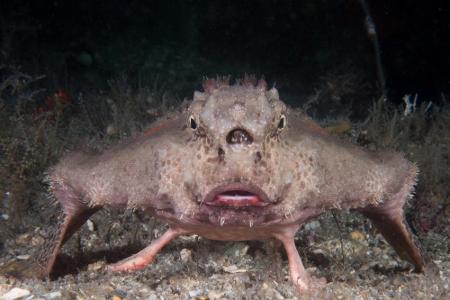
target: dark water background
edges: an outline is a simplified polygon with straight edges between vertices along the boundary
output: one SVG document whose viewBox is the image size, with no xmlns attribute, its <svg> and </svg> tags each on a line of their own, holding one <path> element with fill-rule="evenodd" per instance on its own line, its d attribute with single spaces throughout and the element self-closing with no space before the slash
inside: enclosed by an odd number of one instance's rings
<svg viewBox="0 0 450 300">
<path fill-rule="evenodd" d="M 320 78 L 331 72 L 356 71 L 361 80 L 373 85 L 367 101 L 372 101 L 380 91 L 376 74 L 374 52 L 364 25 L 365 16 L 358 0 L 250 1 L 196 1 L 192 0 L 152 1 L 135 0 L 126 2 L 117 0 L 103 1 L 68 1 L 54 0 L 31 1 L 20 0 L 16 1 L 0 1 L 1 59 L 3 63 L 19 65 L 27 72 L 47 75 L 49 88 L 63 88 L 73 91 L 104 87 L 109 79 L 125 72 L 136 83 L 141 77 L 156 76 L 167 83 L 183 97 L 190 96 L 192 90 L 199 87 L 201 77 L 228 74 L 239 76 L 247 72 L 263 75 L 294 100 L 313 93 L 319 84 Z M 450 91 L 450 16 L 447 1 L 367 0 L 379 35 L 388 93 L 390 101 L 401 102 L 402 95 L 418 93 L 421 100 L 442 101 L 441 94 Z"/>
</svg>

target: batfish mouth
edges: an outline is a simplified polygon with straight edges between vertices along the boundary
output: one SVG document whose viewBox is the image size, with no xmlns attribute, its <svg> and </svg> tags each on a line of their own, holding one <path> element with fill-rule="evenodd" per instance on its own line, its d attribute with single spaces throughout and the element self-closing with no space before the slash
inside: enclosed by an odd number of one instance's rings
<svg viewBox="0 0 450 300">
<path fill-rule="evenodd" d="M 252 185 L 239 183 L 234 183 L 221 186 L 214 189 L 206 195 L 204 203 L 207 205 L 212 206 L 232 208 L 261 207 L 264 207 L 270 204 L 268 196 L 258 187 Z"/>
</svg>

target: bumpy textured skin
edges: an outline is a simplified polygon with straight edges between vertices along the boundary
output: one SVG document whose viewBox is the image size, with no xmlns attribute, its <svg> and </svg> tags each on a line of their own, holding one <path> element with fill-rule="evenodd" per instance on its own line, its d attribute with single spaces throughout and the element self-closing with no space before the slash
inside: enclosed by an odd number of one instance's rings
<svg viewBox="0 0 450 300">
<path fill-rule="evenodd" d="M 245 240 L 275 238 L 281 240 L 288 255 L 291 277 L 296 287 L 303 292 L 325 282 L 308 275 L 295 248 L 294 235 L 303 223 L 329 209 L 349 209 L 358 211 L 369 217 L 401 256 L 412 262 L 418 271 L 425 269 L 421 253 L 404 221 L 403 206 L 412 193 L 417 174 L 416 166 L 395 152 L 371 152 L 330 135 L 301 111 L 289 108 L 281 101 L 275 88 L 267 89 L 265 81 L 247 77 L 232 85 L 228 84 L 228 77 L 203 82 L 204 92 L 195 92 L 188 109 L 157 122 L 138 138 L 118 145 L 99 155 L 71 154 L 49 171 L 50 189 L 64 210 L 64 218 L 58 225 L 53 238 L 43 249 L 38 259 L 40 267 L 34 270 L 33 276 L 46 277 L 51 271 L 58 251 L 64 241 L 93 213 L 104 206 L 142 209 L 170 224 L 169 231 L 142 251 L 110 267 L 114 271 L 129 271 L 139 269 L 150 263 L 161 248 L 172 239 L 181 234 L 198 234 L 208 239 L 221 240 Z M 258 196 L 256 206 L 249 202 L 244 206 L 211 205 L 218 195 L 228 191 L 244 191 Z"/>
</svg>

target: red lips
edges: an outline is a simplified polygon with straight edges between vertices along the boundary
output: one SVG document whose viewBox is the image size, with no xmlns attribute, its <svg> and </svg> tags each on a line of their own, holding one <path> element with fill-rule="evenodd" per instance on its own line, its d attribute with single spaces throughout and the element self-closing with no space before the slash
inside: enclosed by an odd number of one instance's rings
<svg viewBox="0 0 450 300">
<path fill-rule="evenodd" d="M 212 201 L 206 204 L 217 206 L 243 207 L 254 206 L 266 206 L 268 203 L 263 202 L 260 197 L 254 194 L 250 193 L 246 191 L 230 191 L 228 192 L 222 193 L 215 196 Z"/>
<path fill-rule="evenodd" d="M 252 207 L 263 207 L 268 205 L 269 203 L 267 196 L 258 188 L 251 186 L 240 184 L 233 183 L 229 185 L 220 187 L 211 192 L 206 198 L 205 204 L 212 206 L 227 207 L 233 208 Z"/>
</svg>

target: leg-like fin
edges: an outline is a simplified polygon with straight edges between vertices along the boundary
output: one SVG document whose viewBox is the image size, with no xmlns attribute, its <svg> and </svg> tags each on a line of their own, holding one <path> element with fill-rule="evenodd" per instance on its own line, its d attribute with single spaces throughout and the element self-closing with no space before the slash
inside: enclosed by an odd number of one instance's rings
<svg viewBox="0 0 450 300">
<path fill-rule="evenodd" d="M 63 186 L 58 186 L 59 188 L 53 191 L 60 205 L 60 209 L 57 213 L 56 221 L 49 220 L 55 224 L 49 224 L 52 228 L 49 235 L 36 254 L 30 260 L 22 261 L 13 261 L 7 264 L 0 269 L 0 273 L 7 276 L 31 278 L 44 278 L 49 276 L 52 270 L 58 253 L 61 247 L 64 243 L 79 227 L 85 223 L 90 216 L 100 209 L 100 207 L 90 207 L 83 203 L 79 196 L 72 192 L 70 188 Z"/>
<path fill-rule="evenodd" d="M 374 225 L 381 233 L 384 237 L 393 247 L 401 258 L 409 261 L 414 265 L 417 272 L 424 272 L 425 262 L 422 253 L 411 232 L 404 218 L 402 209 L 393 209 L 373 208 L 371 209 L 365 209 L 362 213 L 369 218 Z"/>
<path fill-rule="evenodd" d="M 111 264 L 108 269 L 115 272 L 118 271 L 125 271 L 129 272 L 139 270 L 143 268 L 147 265 L 151 263 L 164 246 L 168 244 L 172 240 L 180 235 L 188 233 L 185 230 L 179 229 L 170 228 L 160 237 L 152 242 L 151 244 L 139 252 L 114 264 Z"/>
<path fill-rule="evenodd" d="M 310 275 L 308 273 L 305 269 L 299 254 L 296 248 L 294 240 L 295 231 L 290 232 L 285 232 L 273 235 L 279 240 L 283 243 L 288 259 L 290 275 L 292 281 L 296 288 L 301 292 L 309 291 L 321 288 L 322 286 L 326 284 L 326 278 L 317 278 Z"/>
<path fill-rule="evenodd" d="M 372 205 L 359 209 L 360 212 L 370 219 L 374 226 L 378 229 L 388 242 L 396 251 L 401 258 L 409 261 L 414 265 L 417 272 L 423 272 L 425 268 L 425 261 L 422 252 L 414 238 L 404 217 L 404 212 L 403 207 L 406 201 L 410 197 L 411 191 L 411 187 L 413 184 L 413 180 L 408 181 L 403 186 L 396 194 L 392 194 L 382 203 L 376 206 Z"/>
<path fill-rule="evenodd" d="M 414 265 L 417 272 L 423 272 L 425 269 L 425 262 L 423 254 L 410 229 L 404 217 L 404 211 L 403 207 L 407 200 L 411 195 L 417 172 L 416 168 L 412 166 L 408 176 L 405 179 L 403 185 L 398 192 L 389 195 L 381 204 L 375 205 L 370 205 L 357 210 L 370 219 L 374 226 L 378 229 L 388 242 L 396 251 L 401 258 L 409 261 Z"/>
</svg>

